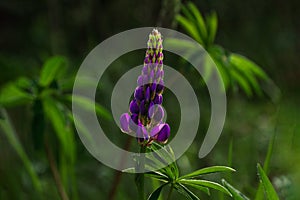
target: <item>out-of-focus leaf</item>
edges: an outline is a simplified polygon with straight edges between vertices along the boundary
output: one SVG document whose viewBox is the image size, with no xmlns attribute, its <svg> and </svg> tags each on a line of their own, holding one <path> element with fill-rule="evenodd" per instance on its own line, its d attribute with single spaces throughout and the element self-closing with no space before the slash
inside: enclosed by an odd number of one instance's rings
<svg viewBox="0 0 300 200">
<path fill-rule="evenodd" d="M 207 32 L 205 23 L 203 17 L 196 6 L 195 5 L 194 3 L 190 2 L 189 2 L 187 6 L 190 10 L 191 12 L 194 16 L 196 20 L 198 29 L 199 29 L 200 37 L 204 43 L 207 39 Z"/>
<path fill-rule="evenodd" d="M 251 200 L 243 194 L 238 190 L 231 185 L 223 179 L 222 182 L 223 184 L 230 192 L 231 193 L 234 200 Z"/>
<path fill-rule="evenodd" d="M 225 166 L 213 166 L 211 167 L 203 168 L 195 171 L 189 174 L 185 175 L 179 178 L 182 179 L 193 178 L 203 175 L 212 173 L 223 172 L 235 172 L 235 169 Z"/>
<path fill-rule="evenodd" d="M 25 168 L 30 176 L 33 185 L 37 192 L 41 193 L 42 191 L 42 186 L 37 174 L 36 173 L 33 166 L 21 144 L 13 127 L 5 110 L 0 108 L 0 112 L 4 119 L 0 119 L 0 127 L 3 131 L 7 138 L 9 142 L 17 153 L 20 158 L 24 164 Z"/>
<path fill-rule="evenodd" d="M 76 104 L 86 110 L 89 111 L 93 112 L 96 111 L 96 112 L 99 116 L 103 117 L 108 120 L 111 120 L 112 118 L 112 117 L 109 111 L 102 106 L 91 100 L 85 97 L 73 95 L 68 95 L 64 98 L 67 100 Z"/>
<path fill-rule="evenodd" d="M 274 188 L 269 179 L 262 168 L 259 163 L 257 165 L 258 175 L 261 182 L 264 187 L 265 193 L 268 200 L 279 200 L 279 198 Z"/>
<path fill-rule="evenodd" d="M 33 100 L 34 97 L 31 95 L 20 89 L 17 85 L 13 83 L 9 83 L 9 84 L 3 87 L 0 92 L 0 105 L 4 107 L 8 107 L 22 105 L 28 103 Z"/>
<path fill-rule="evenodd" d="M 218 20 L 216 12 L 212 12 L 212 13 L 209 14 L 211 15 L 207 15 L 206 18 L 206 22 L 208 35 L 208 39 L 207 40 L 209 45 L 213 44 L 217 30 L 218 22 Z"/>
<path fill-rule="evenodd" d="M 184 196 L 189 200 L 200 200 L 196 195 L 183 185 L 179 183 L 177 184 L 175 184 L 174 187 L 178 192 Z"/>
<path fill-rule="evenodd" d="M 245 77 L 244 77 L 235 70 L 230 70 L 230 73 L 234 81 L 236 81 L 240 87 L 241 87 L 248 97 L 252 97 L 253 93 L 251 88 L 249 84 L 246 80 Z"/>
<path fill-rule="evenodd" d="M 62 152 L 66 154 L 68 158 L 71 162 L 74 161 L 75 157 L 75 145 L 72 131 L 70 131 L 69 124 L 66 123 L 67 116 L 64 116 L 64 111 L 59 108 L 59 104 L 50 97 L 43 99 L 43 104 L 44 112 L 46 116 L 50 121 L 56 133 L 58 139 L 60 143 L 62 150 Z"/>
<path fill-rule="evenodd" d="M 26 90 L 28 91 L 32 86 L 33 85 L 31 80 L 25 77 L 20 77 L 22 78 L 18 78 L 15 82 L 16 86 L 21 89 Z"/>
<path fill-rule="evenodd" d="M 202 39 L 199 35 L 197 31 L 197 29 L 193 23 L 188 20 L 184 17 L 180 15 L 178 15 L 177 14 L 176 19 L 181 26 L 198 42 L 203 45 L 204 44 Z"/>
<path fill-rule="evenodd" d="M 52 82 L 54 80 L 66 69 L 67 63 L 65 58 L 61 56 L 54 56 L 47 60 L 43 66 L 42 69 L 40 76 L 39 83 L 42 87 L 46 87 L 50 85 Z"/>
<path fill-rule="evenodd" d="M 226 194 L 230 196 L 232 196 L 230 192 L 223 186 L 218 183 L 210 181 L 204 180 L 188 179 L 180 179 L 179 182 L 183 184 L 193 184 L 205 187 L 207 187 L 217 190 Z"/>
<path fill-rule="evenodd" d="M 153 193 L 152 192 L 148 198 L 148 200 L 157 200 L 158 199 L 163 188 L 166 184 L 161 185 L 159 188 L 157 188 Z"/>
<path fill-rule="evenodd" d="M 245 68 L 245 69 L 249 70 L 262 79 L 266 80 L 268 77 L 264 71 L 257 65 L 254 62 L 243 56 L 238 54 L 232 53 L 229 58 L 230 62 L 236 66 Z"/>
<path fill-rule="evenodd" d="M 270 160 L 271 162 L 271 157 L 273 150 L 274 143 L 275 139 L 275 134 L 274 132 L 272 138 L 269 143 L 268 148 L 267 154 L 265 159 L 263 169 L 266 174 L 267 174 L 269 170 Z M 259 183 L 259 185 L 256 193 L 255 200 L 263 200 L 264 198 L 264 192 L 262 183 Z"/>
</svg>

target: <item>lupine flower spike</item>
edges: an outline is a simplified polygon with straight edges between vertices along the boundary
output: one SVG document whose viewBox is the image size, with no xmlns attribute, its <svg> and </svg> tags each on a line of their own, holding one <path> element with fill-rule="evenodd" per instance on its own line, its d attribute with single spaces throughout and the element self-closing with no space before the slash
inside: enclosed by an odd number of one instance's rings
<svg viewBox="0 0 300 200">
<path fill-rule="evenodd" d="M 160 33 L 157 29 L 153 29 L 152 33 L 149 34 L 149 39 L 147 45 L 147 49 L 143 68 L 141 74 L 138 78 L 133 100 L 129 103 L 129 113 L 122 114 L 120 118 L 121 130 L 125 133 L 134 133 L 138 141 L 141 145 L 150 145 L 153 140 L 161 143 L 166 143 L 170 135 L 170 126 L 166 123 L 163 122 L 164 115 L 164 111 L 161 105 L 163 101 L 163 96 L 164 84 L 163 79 L 164 75 L 163 66 L 163 53 L 162 38 Z"/>
</svg>

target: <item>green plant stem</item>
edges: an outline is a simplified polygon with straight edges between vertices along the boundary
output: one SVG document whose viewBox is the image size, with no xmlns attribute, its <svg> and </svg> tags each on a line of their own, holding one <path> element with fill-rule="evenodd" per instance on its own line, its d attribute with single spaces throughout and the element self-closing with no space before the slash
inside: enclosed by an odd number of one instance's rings
<svg viewBox="0 0 300 200">
<path fill-rule="evenodd" d="M 135 178 L 136 186 L 137 184 L 138 195 L 138 199 L 140 200 L 144 200 L 144 173 L 137 173 Z M 145 166 L 145 157 L 144 153 L 146 152 L 146 146 L 141 146 L 140 151 L 140 156 L 137 161 L 136 171 L 138 172 L 142 172 Z"/>
<path fill-rule="evenodd" d="M 167 197 L 167 200 L 171 200 L 171 195 L 174 187 L 173 184 L 172 184 Z"/>
</svg>

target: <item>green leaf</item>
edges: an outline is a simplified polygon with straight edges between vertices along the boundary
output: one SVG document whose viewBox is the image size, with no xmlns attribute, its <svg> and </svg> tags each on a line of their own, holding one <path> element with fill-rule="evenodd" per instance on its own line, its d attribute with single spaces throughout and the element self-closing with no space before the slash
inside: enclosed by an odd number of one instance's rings
<svg viewBox="0 0 300 200">
<path fill-rule="evenodd" d="M 267 80 L 268 78 L 268 77 L 264 71 L 257 65 L 254 62 L 243 56 L 235 53 L 231 53 L 229 58 L 230 62 L 236 66 L 239 66 L 249 70 L 262 79 Z"/>
<path fill-rule="evenodd" d="M 163 146 L 155 142 L 153 142 L 150 147 L 152 151 L 152 153 L 155 157 L 155 159 L 156 159 L 164 165 L 168 164 L 166 163 L 171 163 L 166 167 L 162 169 L 166 172 L 166 174 L 170 179 L 175 180 L 177 179 L 179 175 L 179 171 L 177 166 L 175 162 L 175 156 L 173 152 L 173 151 L 169 145 Z"/>
<path fill-rule="evenodd" d="M 225 166 L 213 166 L 211 167 L 203 168 L 186 175 L 180 177 L 180 179 L 193 178 L 197 177 L 198 176 L 212 173 L 223 172 L 235 172 L 235 169 Z"/>
<path fill-rule="evenodd" d="M 269 143 L 268 148 L 267 154 L 264 162 L 263 170 L 264 170 L 266 174 L 268 173 L 271 159 L 272 151 L 273 153 L 273 148 L 275 140 L 275 138 L 276 134 L 274 132 L 272 138 Z M 260 183 L 257 190 L 255 198 L 255 200 L 260 200 L 264 199 L 264 194 L 263 187 L 262 183 Z"/>
<path fill-rule="evenodd" d="M 190 2 L 189 1 L 188 5 L 187 5 L 191 12 L 194 16 L 196 20 L 198 29 L 199 29 L 200 37 L 203 40 L 201 41 L 206 41 L 207 39 L 207 32 L 205 23 L 203 17 L 196 6 L 195 5 L 194 3 Z"/>
<path fill-rule="evenodd" d="M 217 30 L 218 22 L 218 20 L 216 12 L 212 12 L 211 14 L 206 17 L 206 21 L 208 36 L 208 43 L 209 45 L 213 44 Z"/>
<path fill-rule="evenodd" d="M 157 200 L 158 199 L 163 188 L 166 184 L 161 185 L 159 188 L 158 188 L 152 193 L 150 195 L 147 200 Z"/>
<path fill-rule="evenodd" d="M 231 185 L 223 179 L 222 180 L 223 185 L 231 192 L 229 193 L 231 193 L 234 200 L 251 200 L 243 194 L 238 190 Z"/>
<path fill-rule="evenodd" d="M 192 38 L 193 38 L 198 42 L 203 45 L 204 44 L 202 39 L 199 35 L 197 31 L 197 29 L 193 23 L 188 20 L 184 17 L 180 15 L 178 15 L 177 14 L 176 19 L 181 26 L 190 34 Z"/>
<path fill-rule="evenodd" d="M 96 112 L 99 116 L 103 117 L 108 120 L 111 120 L 112 118 L 112 117 L 109 111 L 102 106 L 98 104 L 94 101 L 91 100 L 85 97 L 73 95 L 66 95 L 65 98 L 67 101 L 72 102 L 76 104 L 86 110 L 92 112 L 96 111 Z"/>
<path fill-rule="evenodd" d="M 259 178 L 261 182 L 264 187 L 264 188 L 266 195 L 267 199 L 270 200 L 279 200 L 279 198 L 274 188 L 269 179 L 262 168 L 258 162 L 257 167 Z"/>
<path fill-rule="evenodd" d="M 39 82 L 40 86 L 45 87 L 49 86 L 52 82 L 52 81 L 57 79 L 60 74 L 66 69 L 67 63 L 65 58 L 61 56 L 54 56 L 47 60 L 43 66 L 41 71 L 40 76 Z"/>
<path fill-rule="evenodd" d="M 174 187 L 178 192 L 184 196 L 189 200 L 200 200 L 196 195 L 183 185 L 179 183 L 177 184 L 175 184 Z"/>
<path fill-rule="evenodd" d="M 157 171 L 153 171 L 145 173 L 145 176 L 148 176 L 153 178 L 164 182 L 168 182 L 169 181 L 169 177 L 164 174 Z"/>
<path fill-rule="evenodd" d="M 191 184 L 207 187 L 217 190 L 226 194 L 230 196 L 232 196 L 230 192 L 223 186 L 218 183 L 210 181 L 204 180 L 188 179 L 180 179 L 179 182 L 183 184 Z"/>
<path fill-rule="evenodd" d="M 62 108 L 61 104 L 55 101 L 50 97 L 43 99 L 43 106 L 44 112 L 51 123 L 55 131 L 57 137 L 60 143 L 60 147 L 62 148 L 62 152 L 66 155 L 69 161 L 73 163 L 75 159 L 75 144 L 73 132 L 70 128 L 70 124 L 68 124 L 66 120 L 68 116 L 65 116 L 65 112 Z"/>
<path fill-rule="evenodd" d="M 1 89 L 0 94 L 0 106 L 7 107 L 17 106 L 22 105 L 28 103 L 34 99 L 34 97 L 21 89 L 14 83 L 9 83 Z"/>
<path fill-rule="evenodd" d="M 237 82 L 238 84 L 248 97 L 252 97 L 253 95 L 252 89 L 251 88 L 245 77 L 239 73 L 235 70 L 230 70 L 230 74 L 231 74 L 233 80 Z"/>
<path fill-rule="evenodd" d="M 209 188 L 201 186 L 196 184 L 190 183 L 184 183 L 185 185 L 190 186 L 207 194 L 207 195 L 211 195 L 210 194 Z"/>
<path fill-rule="evenodd" d="M 23 163 L 25 167 L 25 168 L 30 176 L 33 186 L 37 192 L 41 193 L 42 191 L 42 186 L 37 174 L 36 173 L 33 166 L 26 153 L 19 140 L 12 124 L 5 110 L 4 109 L 0 109 L 0 113 L 3 118 L 4 119 L 0 119 L 0 127 L 3 131 L 7 138 L 9 142 L 17 153 Z"/>
</svg>

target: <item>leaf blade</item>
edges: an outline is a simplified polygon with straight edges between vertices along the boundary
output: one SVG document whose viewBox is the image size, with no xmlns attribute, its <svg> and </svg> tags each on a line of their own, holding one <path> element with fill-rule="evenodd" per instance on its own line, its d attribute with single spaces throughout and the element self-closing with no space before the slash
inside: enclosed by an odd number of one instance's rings
<svg viewBox="0 0 300 200">
<path fill-rule="evenodd" d="M 194 178 L 201 175 L 213 173 L 222 172 L 235 172 L 235 169 L 231 168 L 232 167 L 222 166 L 211 166 L 213 167 L 208 167 L 197 170 L 191 173 L 180 177 L 180 179 L 193 178 Z"/>
</svg>

